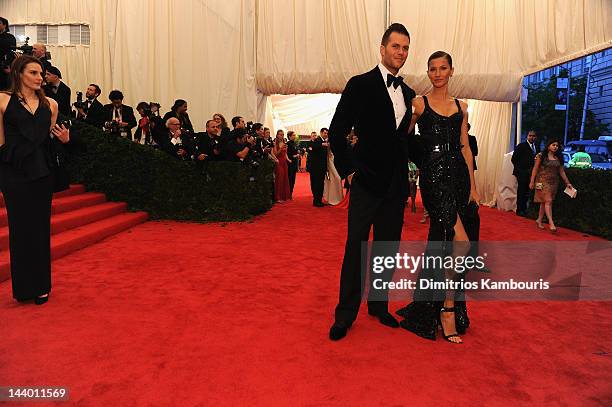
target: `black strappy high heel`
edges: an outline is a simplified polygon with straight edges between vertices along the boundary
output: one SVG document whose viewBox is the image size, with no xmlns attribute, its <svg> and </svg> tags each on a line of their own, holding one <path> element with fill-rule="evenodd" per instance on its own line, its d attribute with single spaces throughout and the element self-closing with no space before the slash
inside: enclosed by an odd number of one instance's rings
<svg viewBox="0 0 612 407">
<path fill-rule="evenodd" d="M 460 344 L 463 342 L 455 342 L 449 339 L 456 337 L 460 339 L 461 339 L 457 332 L 453 333 L 454 334 L 447 335 L 442 324 L 441 318 L 439 315 L 439 324 L 441 328 L 442 334 L 442 335 L 445 340 L 454 344 Z M 445 312 L 455 312 L 455 307 L 443 307 L 440 309 L 440 313 Z"/>
</svg>

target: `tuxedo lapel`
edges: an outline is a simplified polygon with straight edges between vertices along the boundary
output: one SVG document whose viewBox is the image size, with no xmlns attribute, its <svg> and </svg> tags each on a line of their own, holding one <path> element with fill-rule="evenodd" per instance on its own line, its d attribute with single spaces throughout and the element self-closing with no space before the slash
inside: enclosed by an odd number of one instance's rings
<svg viewBox="0 0 612 407">
<path fill-rule="evenodd" d="M 409 125 L 412 115 L 412 100 L 414 96 L 412 89 L 408 87 L 405 83 L 401 82 L 403 98 L 405 103 L 406 108 L 406 112 L 400 123 L 398 129 Z"/>
<path fill-rule="evenodd" d="M 383 109 L 385 113 L 385 120 L 388 120 L 394 129 L 396 128 L 395 113 L 394 114 L 393 104 L 389 95 L 386 84 L 382 76 L 383 75 L 377 65 L 371 72 L 372 78 L 373 83 L 374 91 L 378 100 L 380 100 Z"/>
</svg>

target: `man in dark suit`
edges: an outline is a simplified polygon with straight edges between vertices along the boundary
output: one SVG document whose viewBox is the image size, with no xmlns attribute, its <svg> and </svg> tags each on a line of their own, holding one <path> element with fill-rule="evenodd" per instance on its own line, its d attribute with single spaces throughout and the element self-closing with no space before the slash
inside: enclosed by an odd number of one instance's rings
<svg viewBox="0 0 612 407">
<path fill-rule="evenodd" d="M 57 67 L 51 66 L 46 70 L 46 74 L 45 78 L 46 84 L 43 88 L 46 95 L 58 102 L 58 111 L 65 116 L 71 116 L 71 89 L 61 81 L 62 76 L 60 71 Z"/>
<path fill-rule="evenodd" d="M 105 119 L 104 106 L 96 99 L 101 93 L 100 87 L 96 84 L 90 84 L 87 89 L 85 94 L 86 98 L 83 102 L 83 106 L 78 108 L 77 109 L 77 118 L 97 128 L 103 128 Z"/>
<path fill-rule="evenodd" d="M 405 204 L 409 193 L 408 172 L 408 131 L 415 92 L 397 75 L 407 58 L 410 41 L 409 33 L 403 25 L 394 22 L 385 32 L 380 45 L 381 63 L 371 71 L 351 78 L 344 89 L 330 127 L 330 141 L 336 168 L 342 178 L 348 178 L 351 188 L 348 218 L 348 233 L 341 273 L 339 301 L 335 311 L 335 321 L 330 330 L 329 336 L 331 340 L 338 340 L 344 337 L 355 319 L 359 309 L 365 277 L 361 272 L 362 242 L 367 242 L 373 225 L 374 241 L 399 242 L 402 230 Z M 371 295 L 368 301 L 368 312 L 386 326 L 396 328 L 400 325 L 389 312 L 386 289 L 376 289 L 376 302 Z M 397 247 L 375 245 L 372 250 L 372 256 L 381 254 L 394 256 L 397 251 Z M 351 158 L 347 148 L 347 136 L 353 127 L 359 139 Z M 394 269 L 385 267 L 375 278 L 384 281 L 390 281 Z M 372 295 L 373 286 L 369 290 Z"/>
<path fill-rule="evenodd" d="M 134 115 L 133 108 L 122 103 L 124 96 L 119 90 L 112 90 L 109 95 L 109 99 L 111 103 L 104 106 L 104 116 L 105 126 L 113 132 L 126 138 L 132 139 L 131 129 L 137 126 L 136 119 Z M 111 127 L 105 125 L 111 122 L 117 122 L 117 127 Z"/>
<path fill-rule="evenodd" d="M 216 161 L 221 159 L 221 130 L 220 123 L 215 120 L 208 120 L 206 123 L 206 131 L 202 133 L 196 133 L 195 142 L 196 155 L 195 159 L 199 161 Z"/>
<path fill-rule="evenodd" d="M 196 151 L 195 146 L 195 142 L 191 136 L 190 132 L 183 134 L 181 131 L 181 124 L 179 119 L 175 117 L 170 117 L 166 122 L 168 142 L 164 146 L 164 150 L 170 155 L 180 160 L 186 161 L 191 160 L 194 156 Z"/>
<path fill-rule="evenodd" d="M 329 145 L 327 138 L 328 129 L 323 127 L 320 131 L 320 135 L 311 140 L 308 150 L 309 170 L 310 176 L 311 190 L 313 197 L 313 205 L 317 207 L 323 207 L 322 196 L 323 198 L 325 176 L 327 171 L 327 152 Z"/>
<path fill-rule="evenodd" d="M 289 189 L 291 192 L 291 196 L 293 196 L 293 189 L 295 186 L 295 176 L 298 171 L 298 164 L 300 161 L 300 152 L 298 151 L 295 132 L 290 129 L 287 133 L 287 137 L 289 140 L 287 143 L 287 156 L 291 161 L 288 166 L 289 174 Z"/>
<path fill-rule="evenodd" d="M 537 135 L 535 130 L 529 130 L 526 141 L 521 143 L 516 146 L 511 160 L 514 167 L 513 174 L 517 179 L 518 184 L 517 191 L 517 207 L 516 214 L 520 216 L 525 216 L 528 204 L 530 194 L 529 185 L 531 174 L 534 164 L 534 157 L 539 152 L 539 148 L 536 144 Z"/>
</svg>

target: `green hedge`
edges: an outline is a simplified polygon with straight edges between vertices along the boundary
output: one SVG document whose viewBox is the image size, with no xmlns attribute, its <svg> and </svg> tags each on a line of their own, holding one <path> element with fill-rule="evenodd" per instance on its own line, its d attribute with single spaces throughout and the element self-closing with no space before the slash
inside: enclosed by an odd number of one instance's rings
<svg viewBox="0 0 612 407">
<path fill-rule="evenodd" d="M 69 159 L 66 166 L 70 173 L 71 182 L 84 183 L 88 190 L 104 192 L 111 201 L 125 201 L 131 211 L 147 211 L 151 218 L 197 221 L 231 221 L 244 220 L 268 210 L 272 207 L 273 179 L 273 164 L 268 161 L 255 170 L 241 163 L 225 162 L 196 163 L 180 161 L 161 151 L 104 133 L 100 130 L 80 122 L 74 122 L 71 132 L 74 136 Z"/>
<path fill-rule="evenodd" d="M 563 193 L 564 187 L 563 181 L 560 183 L 557 196 L 553 204 L 553 217 L 556 225 L 563 226 L 571 229 L 606 238 L 612 241 L 612 203 L 608 200 L 612 198 L 612 174 L 611 170 L 566 168 L 565 171 L 571 183 L 578 191 L 576 198 L 572 199 Z M 538 204 L 531 204 L 529 216 L 535 219 L 539 208 Z"/>
</svg>

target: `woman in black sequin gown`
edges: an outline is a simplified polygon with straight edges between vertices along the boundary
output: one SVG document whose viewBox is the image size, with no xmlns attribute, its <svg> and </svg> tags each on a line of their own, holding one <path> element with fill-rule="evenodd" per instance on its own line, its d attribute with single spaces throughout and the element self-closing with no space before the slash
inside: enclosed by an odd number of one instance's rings
<svg viewBox="0 0 612 407">
<path fill-rule="evenodd" d="M 480 200 L 475 188 L 472 155 L 469 146 L 467 130 L 468 117 L 466 104 L 448 96 L 448 82 L 453 73 L 451 56 L 439 50 L 430 56 L 428 63 L 428 75 L 434 89 L 427 95 L 413 99 L 413 114 L 410 132 L 417 122 L 419 127 L 418 143 L 422 150 L 422 162 L 420 168 L 420 187 L 423 204 L 431 216 L 426 255 L 447 256 L 465 256 L 469 249 L 469 242 L 462 219 Z M 442 327 L 443 338 L 454 343 L 462 343 L 459 334 L 464 333 L 469 322 L 462 290 L 450 288 L 445 290 L 424 289 L 415 291 L 413 302 L 396 313 L 404 317 L 401 326 L 425 338 L 435 339 L 438 326 Z M 448 268 L 423 267 L 420 272 L 419 279 L 460 282 L 464 274 Z"/>
</svg>

